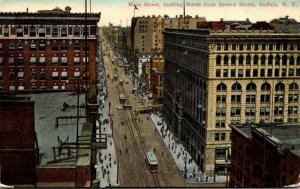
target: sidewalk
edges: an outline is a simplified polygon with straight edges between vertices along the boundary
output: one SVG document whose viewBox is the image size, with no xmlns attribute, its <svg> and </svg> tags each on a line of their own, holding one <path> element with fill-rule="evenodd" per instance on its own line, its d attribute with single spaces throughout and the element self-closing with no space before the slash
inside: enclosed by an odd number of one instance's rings
<svg viewBox="0 0 300 189">
<path fill-rule="evenodd" d="M 190 154 L 186 151 L 184 146 L 181 144 L 176 143 L 175 139 L 172 133 L 167 129 L 167 125 L 166 122 L 162 123 L 162 119 L 161 115 L 153 114 L 151 114 L 151 118 L 156 128 L 159 133 L 161 138 L 164 142 L 172 156 L 174 160 L 181 172 L 186 181 L 190 183 L 214 183 L 214 178 L 208 176 L 204 173 L 200 171 L 198 166 L 192 158 Z M 216 183 L 225 183 L 226 181 L 226 176 L 221 176 L 217 175 L 216 178 Z"/>
</svg>

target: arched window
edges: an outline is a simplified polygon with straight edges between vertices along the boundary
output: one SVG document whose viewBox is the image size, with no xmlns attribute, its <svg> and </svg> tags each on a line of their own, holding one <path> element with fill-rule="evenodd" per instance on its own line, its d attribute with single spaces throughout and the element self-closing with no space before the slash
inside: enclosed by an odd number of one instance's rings
<svg viewBox="0 0 300 189">
<path fill-rule="evenodd" d="M 249 83 L 246 88 L 247 91 L 256 91 L 256 85 L 253 83 Z"/>
<path fill-rule="evenodd" d="M 259 59 L 257 54 L 254 55 L 253 64 L 256 65 L 258 64 L 258 59 Z"/>
<path fill-rule="evenodd" d="M 294 56 L 291 56 L 290 59 L 289 63 L 290 65 L 294 65 L 295 61 Z"/>
<path fill-rule="evenodd" d="M 229 58 L 226 54 L 224 57 L 224 65 L 227 65 L 229 60 Z"/>
<path fill-rule="evenodd" d="M 262 84 L 261 89 L 261 91 L 270 91 L 271 89 L 271 85 L 269 83 L 265 82 L 266 83 Z"/>
<path fill-rule="evenodd" d="M 287 63 L 287 58 L 288 60 L 286 53 L 284 56 L 283 54 L 282 61 L 282 65 L 286 65 Z"/>
<path fill-rule="evenodd" d="M 221 91 L 226 91 L 227 90 L 227 86 L 223 83 L 222 83 L 217 86 L 217 90 L 218 92 Z"/>
<path fill-rule="evenodd" d="M 236 56 L 234 54 L 231 58 L 231 64 L 234 65 L 236 64 Z"/>
<path fill-rule="evenodd" d="M 275 59 L 275 63 L 277 66 L 280 62 L 280 56 L 281 55 L 277 54 Z"/>
<path fill-rule="evenodd" d="M 284 91 L 285 85 L 284 84 L 280 82 L 281 83 L 276 84 L 275 89 L 277 91 Z"/>
<path fill-rule="evenodd" d="M 239 58 L 239 65 L 243 65 L 244 58 L 243 55 L 240 55 Z"/>
<path fill-rule="evenodd" d="M 221 55 L 218 55 L 216 58 L 216 65 L 221 65 Z"/>
<path fill-rule="evenodd" d="M 232 85 L 232 91 L 241 91 L 242 87 L 239 83 L 236 83 Z"/>
<path fill-rule="evenodd" d="M 289 91 L 293 91 L 298 90 L 298 85 L 295 83 L 291 83 L 289 86 Z"/>
<path fill-rule="evenodd" d="M 266 60 L 266 56 L 264 55 L 262 55 L 261 58 L 261 65 L 265 65 Z"/>
<path fill-rule="evenodd" d="M 251 56 L 248 54 L 246 57 L 246 64 L 251 64 Z"/>
<path fill-rule="evenodd" d="M 269 55 L 268 60 L 268 64 L 271 65 L 273 64 L 273 56 L 271 55 Z"/>
</svg>

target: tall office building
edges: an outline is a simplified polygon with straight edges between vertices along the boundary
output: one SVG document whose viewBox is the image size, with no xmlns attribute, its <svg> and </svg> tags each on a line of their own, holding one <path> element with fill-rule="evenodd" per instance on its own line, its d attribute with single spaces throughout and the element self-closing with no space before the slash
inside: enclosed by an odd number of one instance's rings
<svg viewBox="0 0 300 189">
<path fill-rule="evenodd" d="M 81 83 L 85 83 L 84 81 L 87 76 L 89 84 L 96 82 L 96 35 L 97 23 L 100 18 L 100 13 L 88 13 L 85 21 L 85 13 L 71 13 L 71 7 L 66 7 L 64 11 L 58 8 L 51 10 L 42 10 L 34 13 L 24 12 L 0 12 L 0 90 L 8 91 L 23 90 L 60 90 L 71 89 L 75 86 L 71 84 L 75 82 L 79 79 Z M 87 44 L 88 52 L 86 60 L 85 58 L 85 47 L 84 43 L 85 37 L 85 33 L 87 33 L 88 45 Z M 84 32 L 86 22 L 87 24 L 87 32 Z M 87 71 L 85 60 L 88 64 Z"/>
<path fill-rule="evenodd" d="M 298 122 L 300 118 L 299 106 L 300 64 L 300 40 L 299 25 L 293 27 L 288 25 L 280 30 L 269 24 L 259 22 L 248 29 L 236 30 L 229 29 L 219 30 L 209 30 L 205 29 L 193 30 L 185 30 L 167 29 L 164 33 L 165 58 L 164 101 L 164 118 L 176 135 L 200 166 L 201 170 L 212 176 L 216 173 L 226 173 L 226 165 L 230 164 L 231 130 L 229 124 L 254 123 L 263 123 Z"/>
</svg>

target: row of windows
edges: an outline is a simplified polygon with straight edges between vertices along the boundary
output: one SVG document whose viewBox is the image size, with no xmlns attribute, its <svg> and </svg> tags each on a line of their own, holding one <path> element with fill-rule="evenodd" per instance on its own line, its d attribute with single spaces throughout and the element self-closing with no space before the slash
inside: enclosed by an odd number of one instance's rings
<svg viewBox="0 0 300 189">
<path fill-rule="evenodd" d="M 226 84 L 222 83 L 221 83 L 217 85 L 217 92 L 223 92 L 227 90 L 227 88 Z M 271 89 L 271 85 L 268 83 L 266 82 L 261 85 L 261 91 L 270 91 Z M 285 87 L 285 85 L 281 82 L 280 82 L 275 85 L 275 91 L 284 91 Z M 256 84 L 251 82 L 246 87 L 246 91 L 256 91 Z M 232 86 L 232 91 L 242 91 L 242 87 L 241 84 L 237 83 L 234 83 Z M 289 84 L 289 90 L 292 91 L 298 90 L 298 84 L 294 83 L 290 83 L 292 84 Z"/>
<path fill-rule="evenodd" d="M 69 46 L 68 43 L 62 42 L 64 43 L 59 44 L 55 42 L 52 42 L 51 45 L 51 50 L 54 51 L 65 51 L 70 49 L 71 50 L 81 50 L 81 46 L 79 42 L 75 42 L 73 48 L 68 48 L 73 46 Z M 32 51 L 37 51 L 35 50 L 42 51 L 46 51 L 46 43 L 39 43 L 39 45 L 35 44 L 37 43 L 30 43 L 29 46 L 29 50 Z M 22 43 L 9 43 L 8 46 L 8 50 L 11 51 L 15 51 L 15 50 L 19 51 L 23 51 L 24 49 L 24 44 Z M 4 50 L 6 48 L 4 45 L 4 48 L 1 42 L 0 45 L 0 50 Z M 83 50 L 88 50 L 89 48 L 88 44 L 87 46 L 83 45 Z M 38 49 L 37 47 L 38 46 Z"/>
<path fill-rule="evenodd" d="M 18 37 L 22 37 L 25 35 L 24 32 L 24 26 L 20 25 L 16 26 L 16 31 L 12 30 L 12 28 L 7 25 L 3 26 L 3 36 L 5 37 L 9 37 L 14 34 L 15 35 Z M 37 37 L 37 36 L 41 37 L 45 37 L 46 35 L 46 27 L 42 25 L 38 26 L 32 25 L 30 26 L 29 27 L 29 31 L 28 36 L 31 37 Z M 52 37 L 67 37 L 69 33 L 68 30 L 68 27 L 66 26 L 53 26 L 50 28 L 51 32 L 50 33 Z M 89 36 L 89 31 L 90 27 L 88 25 L 87 32 L 83 32 L 85 31 L 85 27 L 78 26 L 74 26 L 74 27 L 69 28 L 70 29 L 73 36 L 76 37 L 80 37 L 81 35 L 85 35 Z"/>
<path fill-rule="evenodd" d="M 271 53 L 267 58 L 267 56 L 263 54 L 259 59 L 259 54 L 255 54 L 253 57 L 249 54 L 247 55 L 246 56 L 246 61 L 244 55 L 239 55 L 237 60 L 237 56 L 235 55 L 233 55 L 229 58 L 228 54 L 223 57 L 223 60 L 221 55 L 217 55 L 216 60 L 216 64 L 217 66 L 221 65 L 222 62 L 224 66 L 225 65 L 228 65 L 230 60 L 231 65 L 235 65 L 238 63 L 239 65 L 243 65 L 245 63 L 246 65 L 250 65 L 251 63 L 254 65 L 258 65 L 259 61 L 261 66 L 266 64 L 271 65 L 274 63 L 276 64 L 274 65 L 278 65 L 281 63 L 282 65 L 286 65 L 288 61 L 290 65 L 294 65 L 295 63 L 300 64 L 300 56 L 298 55 L 297 57 L 292 55 L 289 57 L 285 54 L 281 56 L 281 55 L 278 54 L 274 57 Z"/>
<path fill-rule="evenodd" d="M 300 44 L 291 44 L 283 43 L 263 44 L 256 43 L 254 44 L 249 43 L 245 44 L 216 44 L 217 46 L 217 51 L 221 51 L 221 50 L 225 51 L 229 50 L 236 51 L 245 51 L 243 50 L 252 51 L 250 50 L 258 51 L 258 50 L 262 51 L 269 50 L 269 51 L 276 50 L 276 51 L 283 50 L 300 50 Z"/>
<path fill-rule="evenodd" d="M 260 96 L 260 102 L 263 103 L 269 103 L 270 101 L 270 94 L 263 94 L 261 95 Z M 246 95 L 246 103 L 248 104 L 257 102 L 256 101 L 256 95 Z M 275 98 L 274 99 L 275 103 L 283 103 L 284 101 L 284 95 L 282 94 L 275 94 Z M 288 102 L 290 103 L 294 102 L 298 102 L 298 94 L 289 94 L 288 97 Z M 231 95 L 231 103 L 241 103 L 241 95 Z M 227 95 L 217 95 L 216 98 L 216 102 L 219 103 L 226 103 L 226 99 Z"/>
<path fill-rule="evenodd" d="M 246 107 L 245 110 L 245 116 L 255 116 L 256 114 L 256 108 L 254 107 Z M 241 107 L 232 107 L 231 110 L 230 114 L 232 117 L 241 115 Z M 288 106 L 288 115 L 296 115 L 298 112 L 298 106 Z M 261 107 L 260 110 L 260 115 L 263 116 L 269 116 L 270 114 L 270 108 L 268 107 Z M 219 117 L 225 117 L 226 115 L 226 109 L 224 108 L 217 108 L 216 111 L 216 116 Z M 274 109 L 274 115 L 283 115 L 284 106 L 275 106 Z M 217 128 L 224 128 L 225 126 L 226 125 L 221 122 L 217 122 L 216 125 Z"/>
<path fill-rule="evenodd" d="M 296 76 L 300 76 L 300 68 L 296 69 L 292 68 L 288 69 L 288 70 L 285 68 L 278 69 L 280 68 L 276 68 L 275 67 L 274 72 L 272 68 L 268 69 L 263 69 L 246 69 L 244 74 L 244 70 L 242 69 L 238 69 L 236 73 L 236 69 L 230 69 L 232 70 L 224 69 L 223 70 L 223 74 L 221 74 L 221 69 L 216 69 L 216 77 L 221 77 L 225 78 L 230 77 L 274 77 L 279 77 Z M 230 72 L 230 76 L 229 74 Z"/>
<path fill-rule="evenodd" d="M 56 57 L 51 57 L 51 62 L 52 64 L 56 64 L 61 63 L 63 66 L 63 64 L 67 65 L 68 61 L 72 60 L 70 59 L 72 58 L 64 57 L 60 57 L 54 56 Z M 38 57 L 30 57 L 29 62 L 33 67 L 38 62 L 41 64 L 45 64 L 46 62 L 46 57 L 39 57 L 39 59 L 36 58 Z M 20 56 L 16 58 L 14 57 L 9 57 L 8 62 L 8 64 L 16 64 L 14 63 L 20 64 L 24 64 L 25 62 L 24 57 L 22 56 Z M 89 62 L 89 57 L 85 58 L 86 57 L 82 57 L 82 60 L 81 57 L 74 57 L 73 60 L 74 64 L 79 64 L 82 62 L 84 63 Z M 0 65 L 4 63 L 2 57 L 0 57 Z"/>
</svg>

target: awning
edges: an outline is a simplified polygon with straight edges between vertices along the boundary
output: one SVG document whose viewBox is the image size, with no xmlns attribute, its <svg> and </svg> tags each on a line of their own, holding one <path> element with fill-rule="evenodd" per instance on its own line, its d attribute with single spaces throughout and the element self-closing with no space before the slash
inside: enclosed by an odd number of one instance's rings
<svg viewBox="0 0 300 189">
<path fill-rule="evenodd" d="M 74 77 L 80 77 L 80 72 L 74 72 Z"/>
<path fill-rule="evenodd" d="M 45 63 L 45 57 L 40 57 L 39 60 L 40 63 Z"/>
<path fill-rule="evenodd" d="M 52 57 L 52 63 L 58 63 L 58 57 Z"/>
<path fill-rule="evenodd" d="M 30 63 L 36 63 L 36 57 L 30 57 Z"/>
<path fill-rule="evenodd" d="M 23 78 L 24 76 L 24 72 L 18 72 L 18 78 Z"/>
<path fill-rule="evenodd" d="M 74 57 L 74 63 L 80 63 L 80 57 Z"/>
<path fill-rule="evenodd" d="M 58 77 L 58 72 L 52 72 L 52 77 Z"/>
<path fill-rule="evenodd" d="M 61 63 L 67 63 L 67 57 L 62 57 L 61 59 Z"/>
<path fill-rule="evenodd" d="M 67 77 L 67 72 L 61 72 L 61 77 Z"/>
</svg>

